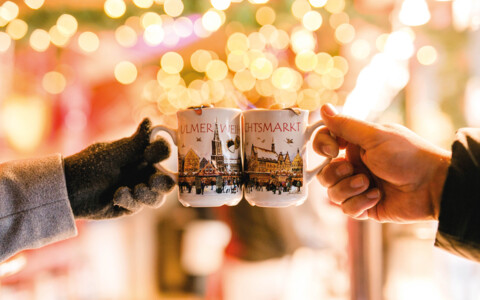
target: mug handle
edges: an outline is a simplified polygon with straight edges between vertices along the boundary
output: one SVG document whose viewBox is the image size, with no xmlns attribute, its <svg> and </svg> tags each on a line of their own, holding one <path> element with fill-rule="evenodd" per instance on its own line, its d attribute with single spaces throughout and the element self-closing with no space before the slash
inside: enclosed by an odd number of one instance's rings
<svg viewBox="0 0 480 300">
<path fill-rule="evenodd" d="M 314 168 L 306 171 L 306 182 L 307 184 L 311 182 L 315 177 L 327 164 L 331 162 L 332 158 L 331 157 L 327 157 L 321 164 Z M 310 140 L 313 134 L 318 128 L 319 127 L 324 125 L 324 121 L 323 120 L 319 120 L 313 124 L 307 126 L 306 133 L 305 132 L 308 141 Z"/>
<path fill-rule="evenodd" d="M 150 136 L 150 143 L 154 141 L 155 141 L 156 137 L 157 134 L 162 131 L 167 132 L 170 136 L 175 146 L 178 146 L 177 141 L 177 131 L 178 130 L 167 127 L 167 126 L 160 125 L 158 126 L 153 127 Z M 173 178 L 174 182 L 178 184 L 178 172 L 175 172 L 171 170 L 164 166 L 163 165 L 162 163 L 158 163 L 157 165 L 156 163 L 156 168 L 160 171 Z"/>
</svg>

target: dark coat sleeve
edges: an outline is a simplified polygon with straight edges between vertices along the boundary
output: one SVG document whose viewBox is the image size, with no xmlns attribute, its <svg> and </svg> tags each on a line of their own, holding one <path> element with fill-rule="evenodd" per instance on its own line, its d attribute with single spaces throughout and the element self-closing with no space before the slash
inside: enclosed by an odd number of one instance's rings
<svg viewBox="0 0 480 300">
<path fill-rule="evenodd" d="M 439 223 L 435 245 L 457 255 L 473 260 L 480 261 L 480 129 L 465 128 L 457 132 L 456 140 L 452 146 L 452 158 L 443 190 L 440 208 Z"/>
</svg>

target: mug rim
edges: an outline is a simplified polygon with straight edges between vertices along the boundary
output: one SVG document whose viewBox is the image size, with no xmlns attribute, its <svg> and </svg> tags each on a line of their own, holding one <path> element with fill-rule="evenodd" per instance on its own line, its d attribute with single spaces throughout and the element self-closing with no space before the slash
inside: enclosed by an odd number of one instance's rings
<svg viewBox="0 0 480 300">
<path fill-rule="evenodd" d="M 281 112 L 285 111 L 286 112 L 290 111 L 291 112 L 292 110 L 288 108 L 277 109 L 259 108 L 254 108 L 256 109 L 252 109 L 244 111 L 243 110 L 243 114 L 249 113 L 262 112 L 268 112 L 266 111 L 273 112 Z M 302 113 L 308 113 L 311 111 L 299 108 L 292 108 L 298 110 Z"/>
<path fill-rule="evenodd" d="M 203 107 L 202 110 L 218 110 L 223 111 L 238 112 L 242 113 L 242 110 L 238 108 L 217 107 L 216 107 Z M 190 112 L 190 111 L 194 112 L 196 110 L 192 108 L 188 108 L 186 109 L 179 110 L 178 109 L 177 114 L 186 112 Z"/>
</svg>

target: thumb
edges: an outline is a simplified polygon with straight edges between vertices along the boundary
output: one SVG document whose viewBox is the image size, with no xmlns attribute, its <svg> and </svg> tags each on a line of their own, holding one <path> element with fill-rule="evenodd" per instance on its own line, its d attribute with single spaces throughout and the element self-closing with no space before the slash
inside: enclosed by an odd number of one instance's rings
<svg viewBox="0 0 480 300">
<path fill-rule="evenodd" d="M 368 149 L 370 145 L 376 143 L 379 136 L 379 130 L 376 124 L 356 119 L 345 115 L 339 114 L 331 104 L 324 104 L 321 109 L 321 116 L 327 127 L 335 136 L 340 137 L 350 143 L 356 144 L 365 149 Z"/>
</svg>

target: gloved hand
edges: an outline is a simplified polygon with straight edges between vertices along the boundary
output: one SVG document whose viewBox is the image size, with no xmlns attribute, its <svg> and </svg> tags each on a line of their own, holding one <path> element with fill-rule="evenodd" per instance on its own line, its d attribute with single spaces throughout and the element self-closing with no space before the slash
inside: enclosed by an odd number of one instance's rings
<svg viewBox="0 0 480 300">
<path fill-rule="evenodd" d="M 174 186 L 173 178 L 158 172 L 153 165 L 167 158 L 170 154 L 169 144 L 163 139 L 159 139 L 150 144 L 151 123 L 149 119 L 144 119 L 138 128 L 136 133 L 130 137 L 109 143 L 95 143 L 77 154 L 64 158 L 64 166 L 68 195 L 75 218 L 94 219 L 100 219 L 113 218 L 139 211 L 143 205 L 157 207 L 162 204 L 165 194 L 172 190 Z"/>
</svg>

